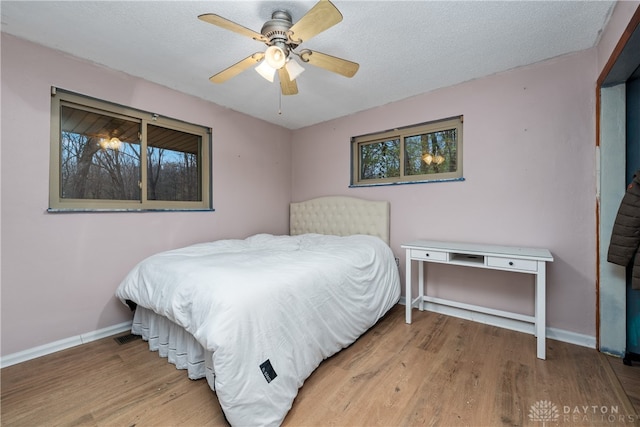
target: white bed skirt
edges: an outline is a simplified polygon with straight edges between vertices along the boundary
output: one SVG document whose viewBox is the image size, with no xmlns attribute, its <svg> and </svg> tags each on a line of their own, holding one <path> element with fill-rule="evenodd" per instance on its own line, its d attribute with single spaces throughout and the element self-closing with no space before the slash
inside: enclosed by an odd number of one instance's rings
<svg viewBox="0 0 640 427">
<path fill-rule="evenodd" d="M 141 336 L 143 340 L 147 341 L 151 351 L 158 351 L 159 356 L 166 358 L 171 363 L 175 365 L 177 369 L 186 370 L 190 379 L 194 380 L 206 377 L 211 390 L 215 390 L 214 379 L 214 371 L 212 365 L 212 352 L 205 350 L 195 339 L 191 334 L 178 325 L 146 308 L 138 306 L 135 312 L 131 330 L 133 334 Z"/>
</svg>

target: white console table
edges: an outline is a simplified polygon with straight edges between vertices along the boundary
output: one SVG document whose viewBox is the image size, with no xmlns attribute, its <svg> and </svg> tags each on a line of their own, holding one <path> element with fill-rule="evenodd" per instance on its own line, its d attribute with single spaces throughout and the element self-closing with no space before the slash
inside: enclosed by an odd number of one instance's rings
<svg viewBox="0 0 640 427">
<path fill-rule="evenodd" d="M 530 323 L 534 324 L 534 333 L 537 338 L 537 357 L 544 360 L 546 356 L 546 309 L 545 305 L 546 293 L 546 262 L 552 262 L 553 258 L 548 249 L 511 247 L 477 244 L 420 240 L 408 243 L 401 246 L 406 252 L 406 323 L 411 323 L 411 309 L 417 303 L 420 310 L 424 310 L 425 302 L 453 307 L 468 311 L 473 311 Z M 535 275 L 535 315 L 531 316 L 499 310 L 428 296 L 425 291 L 424 262 L 428 262 L 525 273 Z M 412 261 L 418 261 L 418 295 L 414 300 L 412 296 Z"/>
</svg>

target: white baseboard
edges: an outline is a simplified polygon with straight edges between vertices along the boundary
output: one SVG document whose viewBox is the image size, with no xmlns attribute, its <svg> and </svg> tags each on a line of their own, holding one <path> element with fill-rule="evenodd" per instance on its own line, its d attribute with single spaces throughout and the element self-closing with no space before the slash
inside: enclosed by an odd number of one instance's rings
<svg viewBox="0 0 640 427">
<path fill-rule="evenodd" d="M 425 303 L 429 310 L 434 312 L 490 325 L 530 334 L 534 334 L 534 328 L 532 324 L 524 322 L 483 313 L 471 312 L 467 310 L 447 306 Z M 596 348 L 596 341 L 595 337 L 555 328 L 546 327 L 546 338 L 590 348 Z M 406 305 L 406 300 L 403 295 L 400 299 L 399 304 Z"/>
<path fill-rule="evenodd" d="M 89 332 L 76 336 L 60 340 L 47 344 L 4 356 L 0 360 L 0 368 L 3 368 L 63 350 L 123 332 L 129 331 L 133 322 L 129 321 L 95 331 Z"/>
<path fill-rule="evenodd" d="M 565 330 L 554 328 L 546 328 L 547 338 L 569 343 L 585 347 L 592 348 L 596 349 L 596 338 L 592 336 L 581 334 Z"/>
</svg>

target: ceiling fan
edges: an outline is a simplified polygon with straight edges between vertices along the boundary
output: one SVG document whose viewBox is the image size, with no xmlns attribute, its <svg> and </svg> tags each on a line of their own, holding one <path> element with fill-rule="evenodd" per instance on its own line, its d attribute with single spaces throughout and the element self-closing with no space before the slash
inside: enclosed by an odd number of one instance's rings
<svg viewBox="0 0 640 427">
<path fill-rule="evenodd" d="M 216 74 L 210 77 L 210 81 L 217 83 L 222 83 L 260 62 L 256 69 L 264 78 L 272 82 L 277 71 L 283 95 L 293 95 L 299 93 L 295 79 L 305 69 L 294 60 L 293 55 L 297 56 L 301 61 L 347 77 L 353 77 L 359 68 L 360 64 L 309 49 L 296 50 L 301 44 L 338 23 L 342 20 L 342 15 L 336 7 L 328 0 L 321 0 L 300 19 L 294 25 L 289 12 L 281 10 L 274 11 L 270 20 L 264 23 L 260 33 L 254 31 L 218 15 L 209 13 L 197 16 L 201 20 L 248 37 L 266 44 L 268 48 L 263 52 L 257 52 Z"/>
</svg>

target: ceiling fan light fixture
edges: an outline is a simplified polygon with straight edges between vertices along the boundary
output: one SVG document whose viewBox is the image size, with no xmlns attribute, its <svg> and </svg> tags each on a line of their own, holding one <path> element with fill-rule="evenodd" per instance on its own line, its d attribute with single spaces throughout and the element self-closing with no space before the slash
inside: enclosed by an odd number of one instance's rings
<svg viewBox="0 0 640 427">
<path fill-rule="evenodd" d="M 108 138 L 101 138 L 99 142 L 100 147 L 104 150 L 110 149 L 113 150 L 119 150 L 119 147 L 120 149 L 122 143 L 120 139 L 116 137 Z"/>
<path fill-rule="evenodd" d="M 288 55 L 284 48 L 276 45 L 272 45 L 267 48 L 265 52 L 265 61 L 273 68 L 277 70 L 281 68 L 285 65 Z"/>
<path fill-rule="evenodd" d="M 287 62 L 285 66 L 291 80 L 295 80 L 300 74 L 306 70 L 296 61 L 292 58 L 290 58 Z"/>
<path fill-rule="evenodd" d="M 260 63 L 255 69 L 261 76 L 270 82 L 274 82 L 276 69 L 269 65 L 267 61 L 263 59 Z"/>
</svg>

